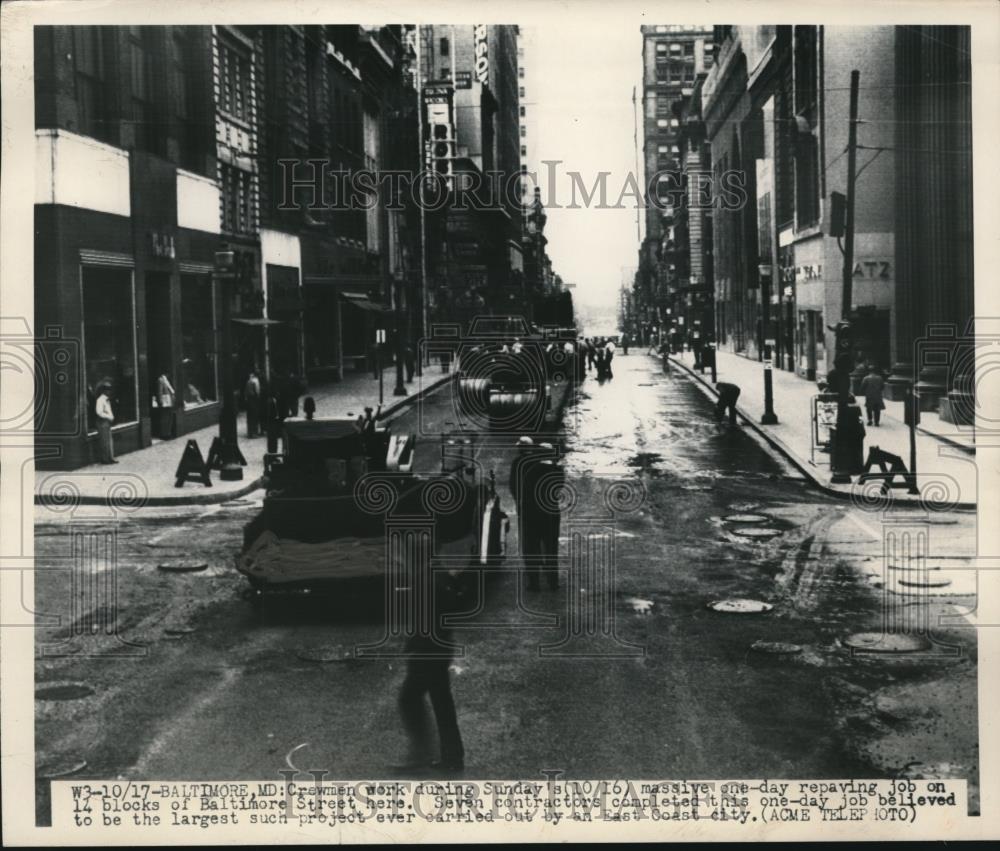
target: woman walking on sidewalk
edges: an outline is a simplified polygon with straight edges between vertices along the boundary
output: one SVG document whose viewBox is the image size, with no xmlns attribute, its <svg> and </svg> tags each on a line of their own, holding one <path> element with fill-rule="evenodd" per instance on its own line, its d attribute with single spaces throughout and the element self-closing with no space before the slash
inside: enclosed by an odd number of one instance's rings
<svg viewBox="0 0 1000 851">
<path fill-rule="evenodd" d="M 885 407 L 883 399 L 884 380 L 874 364 L 870 364 L 867 376 L 861 382 L 861 392 L 864 394 L 868 426 L 879 427 L 881 412 Z"/>
</svg>

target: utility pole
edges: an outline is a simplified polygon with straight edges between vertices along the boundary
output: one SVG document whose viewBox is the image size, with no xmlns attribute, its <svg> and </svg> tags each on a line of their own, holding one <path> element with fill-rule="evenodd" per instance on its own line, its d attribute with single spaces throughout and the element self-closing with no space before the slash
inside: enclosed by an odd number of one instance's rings
<svg viewBox="0 0 1000 851">
<path fill-rule="evenodd" d="M 859 70 L 853 70 L 851 74 L 848 138 L 848 148 L 846 205 L 843 274 L 842 321 L 849 322 L 851 317 L 853 294 L 852 290 L 853 278 L 854 245 L 855 225 L 855 196 L 858 108 L 859 84 Z"/>
<path fill-rule="evenodd" d="M 856 69 L 851 71 L 847 152 L 848 158 L 847 166 L 843 260 L 842 297 L 841 320 L 834 329 L 836 337 L 834 371 L 837 378 L 837 386 L 830 388 L 838 394 L 838 408 L 836 441 L 831 454 L 832 482 L 844 484 L 852 481 L 849 460 L 851 443 L 854 439 L 856 426 L 850 415 L 849 402 L 852 398 L 851 389 L 851 375 L 854 364 L 851 318 L 852 314 L 855 218 L 855 192 L 859 83 L 860 72 Z"/>
<path fill-rule="evenodd" d="M 428 315 L 426 214 L 423 198 L 423 188 L 421 184 L 417 193 L 419 207 L 420 237 L 421 291 L 420 299 L 421 305 L 421 338 L 416 341 L 415 362 L 416 376 L 422 376 L 423 357 L 428 328 Z M 423 85 L 422 43 L 423 35 L 423 25 L 418 24 L 416 32 L 416 73 L 415 77 L 417 98 L 418 147 L 418 161 L 421 165 L 421 177 L 425 160 Z"/>
</svg>

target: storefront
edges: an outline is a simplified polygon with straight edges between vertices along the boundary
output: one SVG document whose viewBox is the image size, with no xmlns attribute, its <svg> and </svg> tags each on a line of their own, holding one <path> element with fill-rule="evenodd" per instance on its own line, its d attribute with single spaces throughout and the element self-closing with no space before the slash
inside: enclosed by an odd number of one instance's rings
<svg viewBox="0 0 1000 851">
<path fill-rule="evenodd" d="M 792 232 L 788 231 L 778 237 L 784 244 L 781 249 L 782 256 L 786 258 L 785 275 L 794 282 L 796 331 L 795 349 L 796 357 L 795 370 L 797 375 L 808 380 L 825 379 L 828 369 L 824 321 L 827 317 L 828 288 L 836 285 L 825 278 L 827 242 L 821 234 L 794 243 L 787 241 Z M 838 250 L 834 240 L 833 249 Z"/>
<path fill-rule="evenodd" d="M 81 380 L 48 388 L 45 431 L 38 436 L 40 469 L 74 469 L 97 462 L 96 401 L 102 386 L 110 387 L 115 453 L 119 456 L 150 445 L 154 439 L 169 439 L 219 422 L 219 293 L 213 270 L 220 237 L 212 232 L 211 201 L 218 194 L 212 181 L 137 154 L 131 170 L 127 156 L 103 145 L 103 156 L 122 159 L 120 197 L 112 204 L 100 194 L 98 185 L 88 185 L 87 208 L 57 202 L 35 205 L 35 320 L 37 329 L 54 329 L 73 342 L 80 363 L 71 365 Z"/>
</svg>

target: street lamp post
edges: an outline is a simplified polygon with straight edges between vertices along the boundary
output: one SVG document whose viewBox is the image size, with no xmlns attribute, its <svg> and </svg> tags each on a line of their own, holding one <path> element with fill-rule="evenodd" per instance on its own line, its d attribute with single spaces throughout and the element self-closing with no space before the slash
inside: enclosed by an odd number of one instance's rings
<svg viewBox="0 0 1000 851">
<path fill-rule="evenodd" d="M 779 422 L 774 410 L 773 391 L 773 365 L 772 332 L 770 312 L 771 284 L 770 279 L 766 278 L 767 286 L 761 288 L 762 298 L 763 354 L 764 364 L 764 409 L 761 419 L 761 424 L 768 425 L 774 425 Z"/>
<path fill-rule="evenodd" d="M 376 368 L 378 373 L 379 391 L 379 405 L 382 406 L 384 399 L 384 373 L 382 361 L 382 351 L 385 340 L 385 331 L 382 327 L 376 330 Z"/>
<path fill-rule="evenodd" d="M 232 289 L 231 285 L 237 275 L 234 252 L 227 248 L 215 254 L 215 276 L 222 284 L 222 301 L 221 346 L 223 353 L 223 363 L 221 380 L 222 404 L 219 423 L 219 455 L 221 462 L 220 481 L 238 481 L 243 479 L 243 466 L 246 462 L 238 446 L 238 430 L 233 380 L 231 310 Z"/>
<path fill-rule="evenodd" d="M 395 290 L 395 297 L 393 301 L 393 311 L 396 345 L 396 382 L 393 392 L 393 396 L 406 396 L 407 392 L 404 382 L 404 367 L 405 347 L 400 316 L 400 287 L 397 283 Z"/>
<path fill-rule="evenodd" d="M 908 494 L 918 495 L 920 491 L 917 482 L 916 431 L 916 427 L 919 421 L 920 407 L 919 393 L 916 389 L 915 379 L 910 381 L 905 390 L 904 405 L 904 418 L 909 430 L 909 443 L 910 457 Z"/>
</svg>

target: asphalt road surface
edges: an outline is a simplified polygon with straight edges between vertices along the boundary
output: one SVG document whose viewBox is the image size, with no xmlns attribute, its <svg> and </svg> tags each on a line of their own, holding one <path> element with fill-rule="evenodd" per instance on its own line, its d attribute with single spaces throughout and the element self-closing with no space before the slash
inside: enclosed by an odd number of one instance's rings
<svg viewBox="0 0 1000 851">
<path fill-rule="evenodd" d="M 615 358 L 613 380 L 586 379 L 566 411 L 566 467 L 576 504 L 565 514 L 561 589 L 518 593 L 516 554 L 486 587 L 482 611 L 455 634 L 465 649 L 451 669 L 469 778 L 539 778 L 541 770 L 562 769 L 568 778 L 865 778 L 918 772 L 977 780 L 975 648 L 972 630 L 937 631 L 935 638 L 960 647 L 959 655 L 853 657 L 842 642 L 854 632 L 881 629 L 883 606 L 880 519 L 814 490 L 799 473 L 765 453 L 742 429 L 715 423 L 707 398 L 680 374 L 664 376 L 656 360 L 636 352 Z M 116 531 L 113 568 L 92 572 L 83 585 L 70 569 L 72 536 L 87 520 L 37 509 L 35 612 L 59 622 L 37 630 L 36 735 L 39 813 L 44 822 L 48 777 L 72 770 L 76 779 L 278 779 L 281 768 L 326 769 L 332 778 L 389 778 L 405 753 L 396 702 L 403 671 L 401 658 L 350 659 L 354 647 L 378 642 L 384 633 L 381 590 L 370 583 L 329 598 L 299 596 L 269 601 L 262 615 L 246 600 L 247 583 L 233 568 L 245 525 L 260 507 L 261 493 L 223 505 L 141 509 L 113 524 L 96 512 L 96 528 Z M 444 389 L 393 421 L 393 430 L 419 432 L 418 465 L 430 470 L 437 458 L 438 437 L 457 421 L 450 396 Z M 613 531 L 613 587 L 568 574 L 573 523 Z M 480 449 L 479 462 L 496 473 L 505 510 L 514 513 L 506 483 L 516 434 L 491 437 Z M 933 517 L 940 546 L 961 549 L 974 533 L 974 515 L 958 513 Z M 774 607 L 763 615 L 714 612 L 707 604 L 734 597 L 766 601 Z M 600 609 L 586 595 L 599 595 L 609 616 L 581 638 L 579 618 Z M 975 601 L 951 597 L 933 608 L 970 609 Z M 166 572 L 159 565 L 208 565 L 194 572 Z M 242 443 L 243 452 L 264 451 L 260 440 Z M 516 522 L 509 542 L 517 553 Z"/>
</svg>

